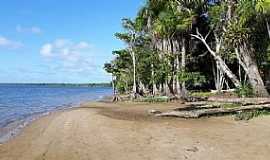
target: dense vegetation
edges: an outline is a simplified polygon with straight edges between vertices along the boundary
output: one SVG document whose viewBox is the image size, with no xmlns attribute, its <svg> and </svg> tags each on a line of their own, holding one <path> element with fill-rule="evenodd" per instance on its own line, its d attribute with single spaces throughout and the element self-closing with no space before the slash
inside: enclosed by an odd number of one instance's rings
<svg viewBox="0 0 270 160">
<path fill-rule="evenodd" d="M 226 89 L 235 88 L 240 93 L 250 94 L 263 97 L 269 96 L 268 89 L 270 81 L 270 29 L 269 25 L 270 15 L 270 0 L 164 0 L 146 0 L 145 4 L 138 12 L 137 16 L 133 19 L 124 18 L 122 22 L 125 33 L 115 33 L 117 38 L 123 41 L 127 44 L 127 48 L 120 50 L 112 51 L 116 58 L 109 63 L 106 63 L 104 68 L 107 72 L 112 74 L 112 83 L 115 88 L 115 93 L 130 93 L 133 98 L 146 95 L 158 95 L 175 96 L 181 98 L 188 97 L 188 90 L 215 90 L 220 91 Z"/>
</svg>

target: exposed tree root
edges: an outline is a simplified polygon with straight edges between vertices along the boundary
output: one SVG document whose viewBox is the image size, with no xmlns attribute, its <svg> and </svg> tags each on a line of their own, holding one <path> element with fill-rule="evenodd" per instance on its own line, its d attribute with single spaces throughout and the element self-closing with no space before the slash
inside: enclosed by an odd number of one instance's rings
<svg viewBox="0 0 270 160">
<path fill-rule="evenodd" d="M 112 100 L 112 102 L 116 102 L 123 101 L 121 97 L 119 95 L 115 95 Z"/>
</svg>

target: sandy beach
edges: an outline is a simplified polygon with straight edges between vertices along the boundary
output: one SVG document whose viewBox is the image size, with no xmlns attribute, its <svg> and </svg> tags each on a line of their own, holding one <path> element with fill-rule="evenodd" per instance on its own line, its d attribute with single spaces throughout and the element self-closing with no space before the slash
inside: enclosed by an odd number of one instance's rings
<svg viewBox="0 0 270 160">
<path fill-rule="evenodd" d="M 0 159 L 3 160 L 128 160 L 183 160 L 187 159 L 192 160 L 231 160 L 235 159 L 240 160 L 267 160 L 270 156 L 270 117 L 265 116 L 248 121 L 236 121 L 231 117 L 204 118 L 196 120 L 190 120 L 170 118 L 154 118 L 147 115 L 148 109 L 159 109 L 164 110 L 172 108 L 181 107 L 181 104 L 121 104 L 99 103 L 86 104 L 78 108 L 61 112 L 57 112 L 37 120 L 23 130 L 21 134 L 8 142 L 0 146 Z"/>
</svg>

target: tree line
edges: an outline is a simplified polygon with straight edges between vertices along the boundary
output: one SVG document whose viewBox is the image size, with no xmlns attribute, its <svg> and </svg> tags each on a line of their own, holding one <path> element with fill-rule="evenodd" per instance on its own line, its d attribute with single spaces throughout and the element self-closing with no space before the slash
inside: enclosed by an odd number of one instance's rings
<svg viewBox="0 0 270 160">
<path fill-rule="evenodd" d="M 163 95 L 184 98 L 188 96 L 189 90 L 207 90 L 214 89 L 218 91 L 225 89 L 235 88 L 239 89 L 247 87 L 251 88 L 253 96 L 265 97 L 269 95 L 270 71 L 270 0 L 146 0 L 145 4 L 139 10 L 136 17 L 132 19 L 126 17 L 122 21 L 122 25 L 125 31 L 114 35 L 125 43 L 127 47 L 120 50 L 113 51 L 115 57 L 111 62 L 104 65 L 105 70 L 112 75 L 112 83 L 114 88 L 114 93 L 129 93 L 134 98 L 145 95 Z"/>
</svg>

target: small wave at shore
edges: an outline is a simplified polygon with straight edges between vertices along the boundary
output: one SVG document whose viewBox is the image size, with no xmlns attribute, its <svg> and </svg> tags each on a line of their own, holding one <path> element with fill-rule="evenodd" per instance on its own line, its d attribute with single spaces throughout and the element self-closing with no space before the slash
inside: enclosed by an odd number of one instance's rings
<svg viewBox="0 0 270 160">
<path fill-rule="evenodd" d="M 28 115 L 21 119 L 13 120 L 5 122 L 0 128 L 0 144 L 2 144 L 17 136 L 17 135 L 21 133 L 22 129 L 24 128 L 32 122 L 42 117 L 47 116 L 54 112 L 61 111 L 69 109 L 79 107 L 77 106 L 79 105 L 75 106 L 68 105 L 64 107 L 58 107 L 55 109 L 50 111 L 35 113 Z"/>
<path fill-rule="evenodd" d="M 74 87 L 55 87 L 33 86 L 16 85 L 6 86 L 8 85 L 2 86 L 0 84 L 0 92 L 6 94 L 0 94 L 0 143 L 3 143 L 7 141 L 20 133 L 23 128 L 33 121 L 43 116 L 45 116 L 53 112 L 80 106 L 80 104 L 91 101 L 97 101 L 107 96 L 111 95 L 111 88 L 102 87 L 98 88 Z"/>
</svg>

